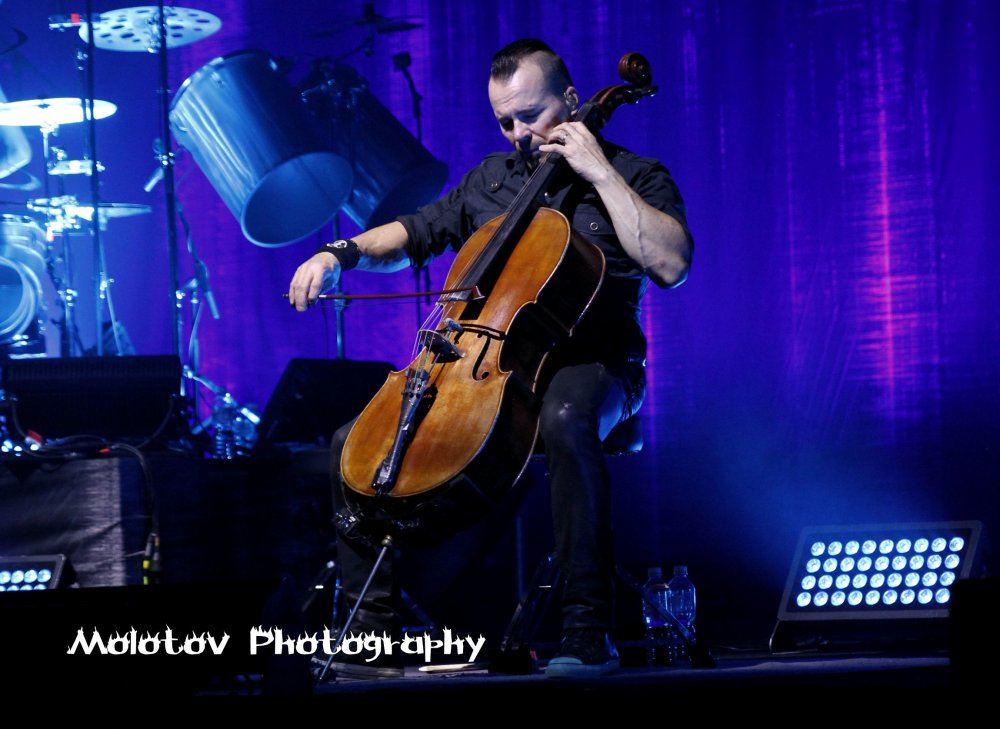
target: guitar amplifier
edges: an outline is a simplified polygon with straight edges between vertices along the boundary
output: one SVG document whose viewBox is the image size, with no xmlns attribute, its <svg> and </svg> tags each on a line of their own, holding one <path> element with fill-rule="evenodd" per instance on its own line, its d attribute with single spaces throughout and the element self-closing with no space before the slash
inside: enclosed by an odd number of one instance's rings
<svg viewBox="0 0 1000 729">
<path fill-rule="evenodd" d="M 56 439 L 85 434 L 109 439 L 134 437 L 149 438 L 166 424 L 180 393 L 181 365 L 177 355 L 145 356 L 60 358 L 11 360 L 3 364 L 2 384 L 7 402 L 8 424 L 13 434 L 23 440 L 30 430 L 47 439 Z"/>
</svg>

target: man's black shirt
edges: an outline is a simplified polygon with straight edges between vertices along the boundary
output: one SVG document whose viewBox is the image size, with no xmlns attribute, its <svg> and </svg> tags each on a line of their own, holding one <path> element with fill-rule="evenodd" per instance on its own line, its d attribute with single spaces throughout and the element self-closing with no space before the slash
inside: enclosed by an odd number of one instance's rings
<svg viewBox="0 0 1000 729">
<path fill-rule="evenodd" d="M 641 267 L 626 254 L 619 241 L 605 206 L 593 186 L 585 183 L 570 170 L 556 181 L 544 200 L 546 205 L 565 213 L 575 231 L 598 245 L 606 260 L 605 280 L 597 297 L 573 335 L 568 361 L 642 360 L 645 356 L 645 339 L 639 325 L 639 305 L 649 280 Z M 446 195 L 412 214 L 397 218 L 408 233 L 407 252 L 413 265 L 418 267 L 450 248 L 456 251 L 481 226 L 507 210 L 530 175 L 520 154 L 513 152 L 491 154 L 464 176 L 460 184 Z M 688 234 L 684 203 L 668 170 L 655 159 L 641 157 L 613 144 L 602 142 L 604 150 L 613 167 L 648 204 L 676 219 Z"/>
</svg>

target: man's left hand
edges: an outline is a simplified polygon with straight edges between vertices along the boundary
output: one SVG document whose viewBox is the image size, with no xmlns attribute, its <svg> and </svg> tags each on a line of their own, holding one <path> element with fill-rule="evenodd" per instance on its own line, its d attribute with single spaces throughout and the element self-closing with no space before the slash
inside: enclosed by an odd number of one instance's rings
<svg viewBox="0 0 1000 729">
<path fill-rule="evenodd" d="M 587 127 L 582 122 L 565 122 L 553 128 L 547 144 L 540 145 L 539 151 L 543 153 L 555 152 L 564 157 L 573 170 L 589 183 L 597 185 L 613 170 L 597 140 Z"/>
</svg>

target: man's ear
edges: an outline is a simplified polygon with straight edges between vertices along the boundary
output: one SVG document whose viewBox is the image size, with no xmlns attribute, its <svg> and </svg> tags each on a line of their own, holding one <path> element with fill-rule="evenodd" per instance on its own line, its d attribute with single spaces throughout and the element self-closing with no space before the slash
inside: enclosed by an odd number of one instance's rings
<svg viewBox="0 0 1000 729">
<path fill-rule="evenodd" d="M 566 89 L 563 95 L 565 103 L 566 103 L 571 113 L 575 112 L 578 107 L 578 94 L 576 88 L 571 86 Z"/>
</svg>

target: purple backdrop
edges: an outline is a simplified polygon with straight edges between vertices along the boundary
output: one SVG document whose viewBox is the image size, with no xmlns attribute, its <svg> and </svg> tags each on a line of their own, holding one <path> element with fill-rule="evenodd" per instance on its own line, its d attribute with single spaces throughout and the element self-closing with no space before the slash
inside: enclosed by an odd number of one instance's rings
<svg viewBox="0 0 1000 729">
<path fill-rule="evenodd" d="M 997 90 L 1000 49 L 1000 5 L 982 2 L 676 0 L 631 3 L 505 0 L 382 0 L 378 13 L 422 24 L 416 30 L 376 35 L 370 51 L 345 58 L 370 84 L 371 93 L 416 134 L 411 93 L 392 56 L 406 50 L 421 102 L 423 143 L 450 168 L 449 185 L 489 151 L 504 148 L 484 92 L 492 51 L 517 36 L 542 36 L 563 53 L 584 96 L 616 80 L 616 59 L 629 50 L 648 56 L 661 91 L 639 107 L 619 110 L 606 136 L 667 163 L 686 197 L 697 249 L 689 282 L 674 291 L 651 290 L 642 315 L 652 343 L 644 454 L 614 467 L 624 485 L 619 503 L 620 547 L 635 563 L 689 561 L 702 576 L 734 560 L 746 577 L 780 584 L 799 528 L 816 523 L 977 518 L 995 521 L 1000 358 L 997 216 L 990 211 L 998 193 Z M 202 171 L 185 155 L 178 164 L 178 193 L 200 254 L 208 264 L 221 318 L 200 321 L 201 373 L 262 408 L 289 359 L 335 354 L 335 324 L 332 309 L 295 315 L 281 297 L 296 266 L 329 231 L 287 247 L 266 249 L 249 244 Z M 105 237 L 115 308 L 141 354 L 171 350 L 168 259 L 161 187 L 147 195 L 141 187 L 155 166 L 151 145 L 159 134 L 156 59 L 146 54 L 97 51 L 97 97 L 119 104 L 118 114 L 99 123 L 98 156 L 105 162 L 104 199 L 154 204 L 151 216 L 113 221 Z M 291 61 L 293 79 L 302 78 L 315 58 L 344 56 L 364 42 L 364 30 L 344 23 L 361 15 L 361 2 L 201 0 L 196 6 L 222 18 L 221 32 L 171 53 L 172 88 L 214 57 L 251 47 Z M 26 31 L 30 42 L 0 58 L 3 87 L 10 99 L 78 95 L 74 34 L 46 30 L 48 14 L 81 9 L 80 3 L 7 3 L 0 8 L 0 21 Z M 406 362 L 417 317 L 414 304 L 355 304 L 344 313 L 347 357 Z M 354 273 L 344 280 L 345 291 L 408 290 L 413 277 Z M 432 285 L 442 284 L 448 260 L 432 265 Z M 179 258 L 184 281 L 192 272 L 182 237 Z M 78 130 L 67 129 L 60 141 L 73 148 Z M 190 310 L 182 310 L 185 344 L 191 329 Z M 40 140 L 34 138 L 36 174 L 40 173 Z M 83 334 L 92 337 L 93 325 L 82 313 Z M 98 12 L 121 5 L 95 1 Z"/>
</svg>

